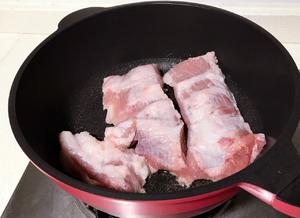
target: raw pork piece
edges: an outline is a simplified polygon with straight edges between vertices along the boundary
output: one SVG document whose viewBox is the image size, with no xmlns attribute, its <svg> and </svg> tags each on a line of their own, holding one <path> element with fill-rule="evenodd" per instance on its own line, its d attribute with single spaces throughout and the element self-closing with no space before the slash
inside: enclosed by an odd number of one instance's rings
<svg viewBox="0 0 300 218">
<path fill-rule="evenodd" d="M 145 180 L 149 174 L 149 169 L 145 162 L 144 157 L 137 155 L 133 149 L 119 149 L 109 142 L 105 141 L 99 141 L 87 132 L 83 132 L 74 135 L 68 131 L 63 131 L 59 136 L 59 138 L 62 150 L 61 155 L 62 163 L 65 169 L 70 173 L 80 178 L 84 181 L 91 184 L 107 187 L 115 190 L 129 192 L 142 192 Z"/>
<path fill-rule="evenodd" d="M 183 123 L 180 115 L 175 109 L 171 99 L 158 101 L 149 105 L 142 111 L 137 114 L 136 123 L 136 133 L 135 138 L 138 142 L 135 151 L 139 154 L 145 156 L 152 172 L 155 172 L 160 169 L 168 170 L 179 177 L 186 174 L 186 166 L 185 157 L 186 147 L 184 141 L 184 134 Z"/>
<path fill-rule="evenodd" d="M 197 179 L 210 179 L 214 181 L 224 178 L 244 168 L 254 160 L 265 144 L 265 138 L 263 134 L 253 134 L 247 122 L 245 122 L 238 109 L 234 97 L 228 88 L 224 81 L 224 76 L 217 65 L 217 60 L 213 51 L 206 54 L 206 55 L 188 59 L 176 65 L 164 75 L 164 82 L 168 84 L 174 88 L 175 95 L 179 105 L 182 116 L 188 127 L 187 158 L 187 163 L 191 172 L 191 178 L 185 178 L 187 183 Z"/>
<path fill-rule="evenodd" d="M 176 111 L 172 102 L 167 96 L 162 89 L 162 79 L 156 65 L 152 64 L 137 67 L 131 70 L 127 74 L 120 76 L 111 76 L 104 79 L 103 89 L 104 97 L 104 109 L 107 109 L 107 122 L 117 125 L 106 129 L 105 138 L 123 148 L 130 145 L 129 140 L 137 141 L 135 150 L 137 154 L 142 155 L 146 158 L 147 162 L 150 167 L 152 172 L 162 169 L 168 170 L 180 176 L 186 167 L 185 158 L 185 146 L 183 140 L 183 124 L 180 114 Z"/>
<path fill-rule="evenodd" d="M 121 123 L 116 126 L 111 127 L 107 127 L 105 130 L 105 137 L 104 141 L 105 141 L 109 142 L 120 148 L 126 148 L 128 147 L 133 143 L 136 132 L 136 124 L 133 119 L 130 119 Z"/>
<path fill-rule="evenodd" d="M 103 94 L 103 108 L 107 110 L 106 122 L 110 124 L 116 125 L 133 117 L 146 106 L 151 103 L 159 100 L 168 98 L 161 88 L 163 84 L 162 79 L 159 73 L 157 66 L 153 64 L 148 64 L 150 65 L 145 65 L 134 68 L 124 75 L 117 75 L 106 77 L 103 84 L 102 88 Z"/>
</svg>

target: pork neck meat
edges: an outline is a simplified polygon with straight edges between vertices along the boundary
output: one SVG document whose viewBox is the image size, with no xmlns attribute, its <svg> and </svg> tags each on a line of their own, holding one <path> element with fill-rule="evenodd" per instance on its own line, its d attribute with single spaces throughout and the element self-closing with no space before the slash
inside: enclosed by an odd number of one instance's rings
<svg viewBox="0 0 300 218">
<path fill-rule="evenodd" d="M 87 132 L 83 132 L 74 135 L 68 131 L 63 131 L 59 136 L 62 151 L 61 152 L 61 161 L 65 170 L 66 170 L 71 174 L 78 177 L 88 183 L 105 187 L 120 191 L 131 192 L 143 192 L 143 186 L 147 177 L 150 172 L 145 160 L 145 158 L 136 154 L 133 149 L 121 149 L 108 141 L 99 141 Z"/>
<path fill-rule="evenodd" d="M 153 102 L 158 101 L 162 99 L 168 99 L 167 95 L 163 92 L 162 88 L 163 82 L 158 70 L 157 66 L 153 64 L 148 64 L 150 65 L 145 65 L 134 68 L 124 75 L 117 75 L 106 77 L 103 84 L 102 88 L 103 94 L 103 108 L 107 110 L 106 122 L 110 124 L 116 125 L 122 122 L 132 118 L 140 111 Z"/>
<path fill-rule="evenodd" d="M 104 109 L 107 109 L 107 113 L 106 122 L 116 125 L 105 130 L 106 139 L 112 141 L 122 147 L 130 146 L 130 140 L 137 143 L 135 150 L 137 154 L 144 156 L 152 172 L 162 169 L 168 170 L 176 175 L 180 175 L 186 167 L 183 125 L 180 114 L 176 111 L 172 102 L 162 90 L 163 82 L 156 64 L 150 64 L 137 67 L 131 70 L 126 75 L 120 75 L 110 76 L 104 79 L 103 90 L 103 100 Z"/>
<path fill-rule="evenodd" d="M 224 81 L 224 76 L 217 65 L 217 61 L 214 52 L 210 52 L 205 55 L 188 59 L 176 65 L 165 74 L 163 79 L 165 83 L 173 87 L 177 101 L 179 105 L 181 114 L 188 127 L 187 156 L 187 163 L 191 172 L 191 177 L 186 179 L 187 183 L 197 179 L 209 179 L 215 181 L 227 177 L 244 168 L 254 160 L 265 144 L 265 138 L 263 134 L 253 134 L 248 124 L 244 120 L 240 113 L 233 95 L 228 88 Z"/>
</svg>

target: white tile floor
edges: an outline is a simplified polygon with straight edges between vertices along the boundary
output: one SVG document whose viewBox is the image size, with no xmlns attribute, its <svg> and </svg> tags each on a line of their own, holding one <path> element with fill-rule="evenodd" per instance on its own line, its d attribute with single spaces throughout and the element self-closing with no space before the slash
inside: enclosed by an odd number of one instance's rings
<svg viewBox="0 0 300 218">
<path fill-rule="evenodd" d="M 7 105 L 9 92 L 11 84 L 16 73 L 21 64 L 33 49 L 50 33 L 56 28 L 57 23 L 63 16 L 69 12 L 69 8 L 63 11 L 61 7 L 57 13 L 53 7 L 51 13 L 46 10 L 42 12 L 38 11 L 28 12 L 29 11 L 9 10 L 5 9 L 5 13 L 1 13 L 1 0 L 0 1 L 0 140 L 1 138 L 0 147 L 0 215 L 1 215 L 24 170 L 28 162 L 27 158 L 23 153 L 15 140 L 10 128 L 8 117 Z M 257 22 L 271 32 L 280 39 L 293 57 L 300 69 L 300 37 L 298 37 L 300 24 L 300 17 L 294 17 L 286 18 L 287 23 L 281 22 L 281 26 L 277 26 L 278 17 L 273 20 L 269 17 L 265 18 L 257 17 L 257 12 L 252 19 Z M 106 6 L 109 4 L 106 1 Z"/>
</svg>

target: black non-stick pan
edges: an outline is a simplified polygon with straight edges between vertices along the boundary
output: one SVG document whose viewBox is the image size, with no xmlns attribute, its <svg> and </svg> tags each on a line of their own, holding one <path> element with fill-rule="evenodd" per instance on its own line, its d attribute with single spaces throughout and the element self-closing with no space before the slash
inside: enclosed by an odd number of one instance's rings
<svg viewBox="0 0 300 218">
<path fill-rule="evenodd" d="M 300 159 L 291 141 L 300 116 L 300 80 L 298 71 L 294 62 L 284 47 L 272 36 L 260 27 L 246 19 L 234 14 L 214 7 L 184 2 L 148 2 L 107 8 L 88 8 L 72 13 L 60 22 L 57 30 L 36 48 L 25 61 L 18 72 L 11 89 L 9 104 L 9 113 L 12 129 L 19 144 L 34 164 L 62 188 L 79 199 L 101 210 L 117 216 L 138 217 L 187 217 L 204 211 L 230 198 L 242 188 L 279 210 L 292 216 L 300 216 Z M 268 143 L 262 155 L 252 164 L 245 169 L 229 177 L 217 182 L 198 181 L 189 189 L 179 188 L 169 174 L 160 171 L 161 175 L 147 180 L 146 189 L 147 193 L 123 193 L 87 184 L 66 173 L 63 169 L 59 160 L 60 147 L 58 141 L 58 134 L 63 130 L 69 130 L 73 132 L 88 131 L 101 139 L 105 126 L 105 113 L 102 107 L 101 85 L 104 77 L 114 74 L 120 74 L 137 65 L 147 63 L 159 63 L 163 74 L 172 64 L 186 58 L 203 54 L 209 51 L 215 51 L 221 68 L 226 75 L 227 83 L 237 99 L 240 110 L 255 132 L 262 132 L 266 134 Z M 171 90 L 168 94 L 172 96 Z"/>
</svg>

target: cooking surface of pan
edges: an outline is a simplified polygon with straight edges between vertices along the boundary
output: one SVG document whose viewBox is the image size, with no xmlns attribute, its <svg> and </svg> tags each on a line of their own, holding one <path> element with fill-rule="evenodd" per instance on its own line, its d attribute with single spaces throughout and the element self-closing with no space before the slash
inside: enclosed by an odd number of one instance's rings
<svg viewBox="0 0 300 218">
<path fill-rule="evenodd" d="M 172 66 L 180 61 L 180 59 L 170 58 L 161 58 L 159 59 L 149 59 L 136 61 L 119 66 L 115 66 L 105 72 L 96 73 L 81 86 L 85 87 L 79 90 L 71 96 L 68 99 L 65 106 L 68 116 L 67 123 L 67 129 L 74 133 L 78 133 L 82 131 L 87 131 L 89 132 L 100 140 L 103 140 L 104 135 L 104 131 L 107 125 L 105 121 L 106 113 L 102 107 L 102 84 L 104 78 L 110 75 L 121 75 L 126 73 L 131 69 L 140 65 L 155 63 L 158 64 L 160 71 L 162 75 L 169 70 Z M 254 133 L 258 133 L 263 132 L 263 125 L 259 113 L 254 104 L 242 89 L 231 79 L 229 75 L 225 73 L 226 78 L 226 82 L 230 89 L 233 93 L 237 102 L 239 108 L 244 118 L 250 125 Z M 146 182 L 145 187 L 146 193 L 158 193 L 178 191 L 181 191 L 187 188 L 178 184 L 175 177 L 166 171 L 162 170 L 149 177 Z M 172 88 L 166 85 L 165 84 L 164 89 L 166 93 L 172 100 L 177 110 L 180 111 L 175 98 Z M 196 188 L 210 183 L 209 181 L 203 180 L 193 182 L 192 188 Z M 187 130 L 185 127 L 185 137 L 187 137 Z"/>
</svg>

